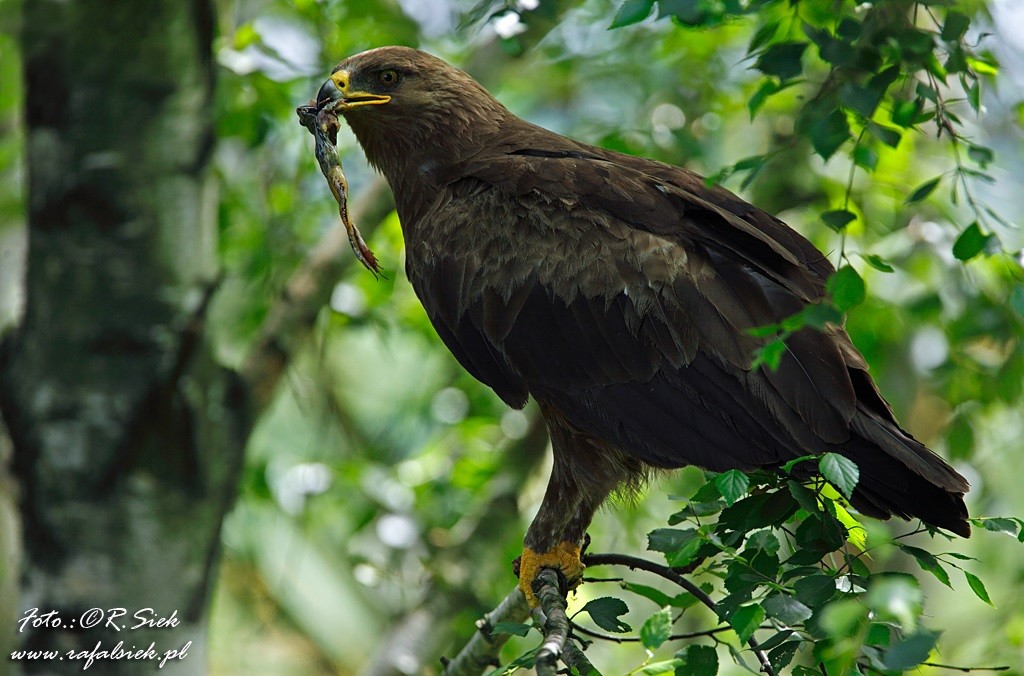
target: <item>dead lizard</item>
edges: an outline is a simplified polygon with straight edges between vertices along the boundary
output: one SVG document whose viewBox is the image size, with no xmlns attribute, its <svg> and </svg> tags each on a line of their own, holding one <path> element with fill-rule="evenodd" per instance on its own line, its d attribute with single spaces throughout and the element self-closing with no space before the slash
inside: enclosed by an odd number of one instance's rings
<svg viewBox="0 0 1024 676">
<path fill-rule="evenodd" d="M 347 232 L 350 244 L 358 260 L 375 275 L 380 275 L 380 265 L 376 257 L 364 241 L 358 229 L 351 221 L 348 210 L 348 186 L 336 148 L 339 123 L 337 116 L 328 107 L 318 112 L 315 105 L 305 105 L 295 109 L 301 125 L 308 129 L 315 139 L 315 155 L 321 170 L 339 207 L 339 214 Z"/>
</svg>

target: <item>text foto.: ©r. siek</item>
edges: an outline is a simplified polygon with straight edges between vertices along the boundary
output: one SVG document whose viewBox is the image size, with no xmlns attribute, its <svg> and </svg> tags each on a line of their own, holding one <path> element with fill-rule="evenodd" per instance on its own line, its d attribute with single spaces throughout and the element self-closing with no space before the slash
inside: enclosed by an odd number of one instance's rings
<svg viewBox="0 0 1024 676">
<path fill-rule="evenodd" d="M 77 616 L 67 616 L 54 609 L 42 613 L 39 608 L 31 608 L 25 611 L 18 621 L 18 632 L 23 632 L 27 629 L 110 629 L 116 631 L 128 631 L 146 629 L 174 628 L 178 626 L 177 610 L 173 610 L 169 615 L 164 615 L 149 607 L 136 610 L 130 615 L 128 609 L 122 607 L 106 608 L 95 607 L 85 611 Z"/>
</svg>

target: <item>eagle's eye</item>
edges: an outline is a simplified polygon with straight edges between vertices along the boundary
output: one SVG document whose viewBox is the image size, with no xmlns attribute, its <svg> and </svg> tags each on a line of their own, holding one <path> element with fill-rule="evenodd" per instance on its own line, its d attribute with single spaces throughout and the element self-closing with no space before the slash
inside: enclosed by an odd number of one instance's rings
<svg viewBox="0 0 1024 676">
<path fill-rule="evenodd" d="M 377 78 L 380 84 L 389 87 L 396 85 L 399 81 L 400 77 L 399 73 L 393 69 L 386 69 L 381 71 L 377 74 Z"/>
</svg>

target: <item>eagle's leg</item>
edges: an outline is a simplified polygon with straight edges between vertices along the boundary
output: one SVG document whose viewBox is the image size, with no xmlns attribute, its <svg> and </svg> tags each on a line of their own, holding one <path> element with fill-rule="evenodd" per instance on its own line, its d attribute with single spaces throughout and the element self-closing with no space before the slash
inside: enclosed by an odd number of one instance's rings
<svg viewBox="0 0 1024 676">
<path fill-rule="evenodd" d="M 594 513 L 607 496 L 625 480 L 631 479 L 638 468 L 633 467 L 634 461 L 616 450 L 609 448 L 602 442 L 571 427 L 557 411 L 542 403 L 542 411 L 547 422 L 553 449 L 553 469 L 541 507 L 525 536 L 523 553 L 518 562 L 519 586 L 533 608 L 538 602 L 533 590 L 533 583 L 542 568 L 553 568 L 561 573 L 571 589 L 578 585 L 583 576 L 584 566 L 580 559 L 581 549 Z"/>
</svg>

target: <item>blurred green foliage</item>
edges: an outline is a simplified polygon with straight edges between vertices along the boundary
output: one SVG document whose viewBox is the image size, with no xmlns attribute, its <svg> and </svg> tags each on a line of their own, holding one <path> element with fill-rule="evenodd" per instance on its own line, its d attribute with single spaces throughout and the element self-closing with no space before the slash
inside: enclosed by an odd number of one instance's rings
<svg viewBox="0 0 1024 676">
<path fill-rule="evenodd" d="M 1021 284 L 1021 204 L 1016 183 L 1024 175 L 1021 118 L 1024 16 L 1010 2 L 950 1 L 734 0 L 517 0 L 218 0 L 215 180 L 219 188 L 220 253 L 226 276 L 211 311 L 222 361 L 239 365 L 287 281 L 336 223 L 337 213 L 293 109 L 313 95 L 333 64 L 352 53 L 389 43 L 422 47 L 464 66 L 518 115 L 585 141 L 686 166 L 718 180 L 792 224 L 846 271 L 831 287 L 837 309 L 848 312 L 848 329 L 898 416 L 917 437 L 954 461 L 975 487 L 967 500 L 973 516 L 1024 515 L 1021 396 L 1024 385 L 1024 288 Z M 338 281 L 251 440 L 238 504 L 225 523 L 223 560 L 211 616 L 211 673 L 354 674 L 393 645 L 386 631 L 441 594 L 452 600 L 445 615 L 425 619 L 440 626 L 442 650 L 451 656 L 514 582 L 509 565 L 547 481 L 542 462 L 510 474 L 537 414 L 511 411 L 458 366 L 438 340 L 404 277 L 399 223 L 392 213 L 380 223 L 361 223 L 388 276 L 378 281 L 355 264 Z M 1024 674 L 1024 609 L 1017 599 L 1024 568 L 1016 539 L 980 528 L 970 541 L 930 540 L 908 524 L 865 521 L 862 542 L 833 550 L 880 576 L 858 599 L 819 599 L 813 575 L 839 574 L 840 565 L 740 600 L 729 630 L 687 645 L 664 640 L 663 604 L 669 606 L 672 633 L 700 632 L 718 625 L 719 618 L 650 578 L 629 579 L 630 588 L 587 583 L 570 602 L 571 613 L 610 593 L 629 600 L 622 622 L 638 629 L 640 644 L 594 643 L 587 654 L 607 674 L 679 658 L 678 673 L 742 673 L 729 657 L 760 622 L 801 623 L 806 609 L 836 600 L 814 621 L 832 660 L 850 655 L 844 634 L 877 646 L 882 626 L 909 657 L 960 665 L 1007 665 Z M 16 38 L 0 33 L 0 326 L 14 316 L 24 197 Z M 665 495 L 692 495 L 709 481 L 693 468 L 662 478 L 644 499 L 602 511 L 591 530 L 595 551 L 643 552 L 648 535 L 681 509 Z M 372 189 L 376 179 L 345 129 L 339 141 L 354 197 Z M 699 578 L 718 600 L 729 593 L 730 570 L 710 567 Z M 750 530 L 749 563 L 780 543 Z M 436 668 L 436 656 L 410 652 L 408 674 Z M 754 476 L 762 495 L 793 489 L 787 481 Z M 955 563 L 984 581 L 986 604 L 971 577 L 938 574 Z M 840 518 L 813 499 L 799 518 Z M 899 19 L 870 25 L 864 18 L 883 4 Z M 506 658 L 537 645 L 535 634 L 509 643 Z M 15 26 L 16 2 L 0 0 L 4 26 Z M 486 534 L 488 551 L 459 556 Z M 712 534 L 726 512 L 693 528 Z M 519 498 L 486 505 L 511 485 Z M 937 655 L 923 626 L 942 632 Z M 663 544 L 651 548 L 671 557 L 686 551 Z M 772 650 L 793 649 L 785 635 Z M 775 328 L 782 339 L 795 325 Z"/>
</svg>

